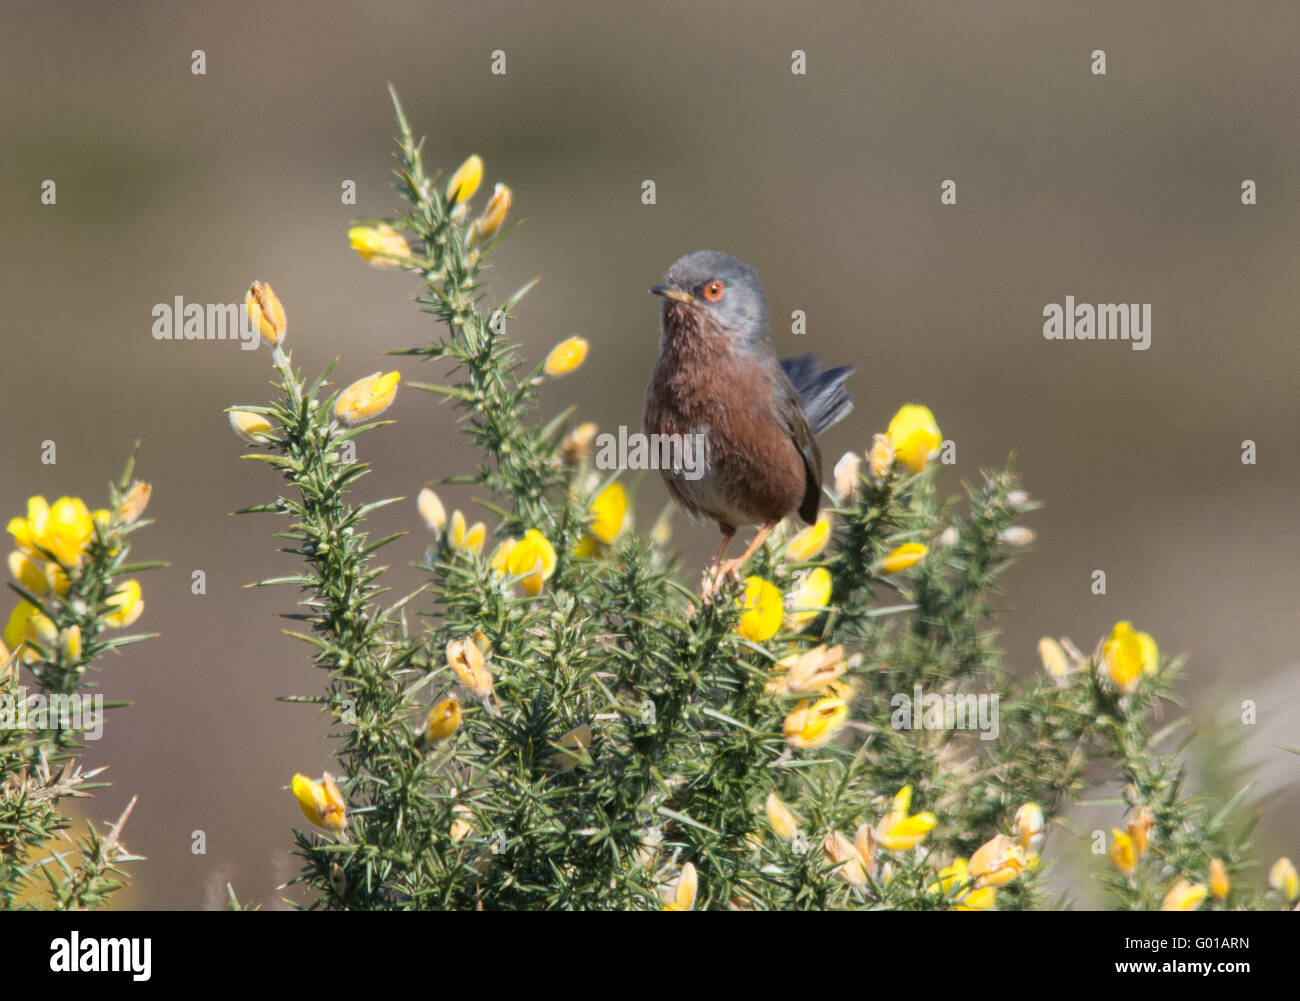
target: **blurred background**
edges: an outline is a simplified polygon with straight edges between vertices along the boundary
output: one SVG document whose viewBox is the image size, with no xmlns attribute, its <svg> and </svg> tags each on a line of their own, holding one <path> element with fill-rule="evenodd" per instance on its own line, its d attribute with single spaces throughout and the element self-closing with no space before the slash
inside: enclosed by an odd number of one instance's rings
<svg viewBox="0 0 1300 1001">
<path fill-rule="evenodd" d="M 1120 618 L 1152 633 L 1165 653 L 1188 652 L 1188 709 L 1203 728 L 1255 699 L 1259 724 L 1233 727 L 1266 814 L 1255 838 L 1261 859 L 1300 852 L 1300 760 L 1274 745 L 1300 745 L 1296 278 L 1300 247 L 1300 10 L 1293 3 L 1144 5 L 769 3 L 546 3 L 23 4 L 4 0 L 0 50 L 4 391 L 0 396 L 0 516 L 20 515 L 30 494 L 83 496 L 94 508 L 137 437 L 157 525 L 135 536 L 135 556 L 172 564 L 142 577 L 147 608 L 138 628 L 163 633 L 104 664 L 103 692 L 135 704 L 112 715 L 87 765 L 110 764 L 113 787 L 82 803 L 86 817 L 108 820 L 139 794 L 125 842 L 144 856 L 119 907 L 219 907 L 227 879 L 244 899 L 280 907 L 276 887 L 296 871 L 288 830 L 304 822 L 286 784 L 297 769 L 316 775 L 333 763 L 313 709 L 275 701 L 320 687 L 306 647 L 280 634 L 295 592 L 241 587 L 297 568 L 271 535 L 281 523 L 228 512 L 276 497 L 280 483 L 264 465 L 243 462 L 223 409 L 268 400 L 269 356 L 228 342 L 157 342 L 150 336 L 154 303 L 240 301 L 251 279 L 269 280 L 289 310 L 288 347 L 309 374 L 338 356 L 342 383 L 388 366 L 428 381 L 442 373 L 380 352 L 427 343 L 435 334 L 411 275 L 365 267 L 346 244 L 350 218 L 393 214 L 391 79 L 443 177 L 474 151 L 513 189 L 520 227 L 494 258 L 496 294 L 542 276 L 509 328 L 533 359 L 575 332 L 593 346 L 584 368 L 543 388 L 547 413 L 576 402 L 581 419 L 636 428 L 656 347 L 658 302 L 645 293 L 678 255 L 705 246 L 752 262 L 767 286 L 778 350 L 854 365 L 855 412 L 822 441 L 828 469 L 846 449 L 862 450 L 902 402 L 926 402 L 959 452 L 947 489 L 1014 454 L 1027 486 L 1047 506 L 1026 518 L 1039 542 L 1007 577 L 1001 643 L 1017 671 L 1038 671 L 1037 638 L 1068 635 L 1087 651 Z M 360 457 L 375 464 L 358 495 L 410 498 L 373 518 L 372 532 L 413 531 L 386 551 L 393 588 L 414 586 L 425 539 L 413 499 L 426 480 L 468 468 L 450 409 L 407 389 L 389 414 L 401 423 L 361 440 Z M 1069 295 L 1079 301 L 1152 303 L 1152 346 L 1043 340 L 1042 308 Z M 677 517 L 675 539 L 692 575 L 716 536 Z M 666 496 L 653 473 L 638 493 L 638 523 L 647 528 Z M 1114 806 L 1078 812 L 1081 832 L 1120 823 Z M 791 310 L 807 311 L 808 335 L 790 335 Z M 1089 593 L 1092 570 L 1107 571 L 1108 595 Z M 1242 180 L 1257 182 L 1258 205 L 1241 205 Z M 957 181 L 957 205 L 939 204 L 944 179 Z M 1242 440 L 1257 442 L 1258 464 L 1241 464 Z M 207 572 L 207 595 L 190 594 L 193 570 Z M 470 495 L 446 489 L 443 498 L 474 513 Z M 791 74 L 792 50 L 807 52 L 807 75 Z M 340 204 L 341 183 L 356 181 L 357 205 Z M 57 205 L 40 202 L 44 179 L 57 181 Z M 1106 76 L 1091 74 L 1092 50 L 1106 51 Z M 57 465 L 40 463 L 44 440 L 57 442 Z M 207 855 L 190 854 L 193 831 L 206 832 Z M 656 181 L 657 205 L 641 204 L 644 179 Z M 489 73 L 496 49 L 507 53 L 507 75 Z M 205 51 L 206 75 L 191 74 L 193 50 Z M 1063 830 L 1047 850 L 1069 852 Z"/>
</svg>

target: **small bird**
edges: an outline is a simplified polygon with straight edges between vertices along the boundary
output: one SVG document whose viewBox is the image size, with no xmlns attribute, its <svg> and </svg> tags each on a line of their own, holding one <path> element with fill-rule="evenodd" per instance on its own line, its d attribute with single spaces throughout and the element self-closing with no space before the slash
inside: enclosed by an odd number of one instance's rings
<svg viewBox="0 0 1300 1001">
<path fill-rule="evenodd" d="M 854 406 L 843 385 L 854 369 L 846 366 L 823 371 L 812 353 L 778 361 L 771 340 L 765 292 L 754 268 L 721 252 L 699 250 L 679 258 L 650 292 L 662 297 L 659 354 L 646 391 L 643 431 L 650 435 L 704 435 L 705 463 L 692 479 L 683 468 L 661 468 L 669 493 L 692 518 L 716 520 L 723 540 L 702 585 L 702 596 L 707 599 L 727 574 L 738 580 L 740 569 L 781 519 L 796 509 L 806 523 L 816 522 L 821 498 L 821 456 L 814 436 L 846 416 Z M 743 556 L 723 562 L 726 551 L 739 526 L 761 526 Z"/>
</svg>

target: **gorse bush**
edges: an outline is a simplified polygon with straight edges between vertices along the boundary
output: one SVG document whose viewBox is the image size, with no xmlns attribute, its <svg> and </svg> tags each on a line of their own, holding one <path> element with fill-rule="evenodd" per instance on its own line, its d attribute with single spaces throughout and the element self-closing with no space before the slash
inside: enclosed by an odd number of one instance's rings
<svg viewBox="0 0 1300 1001">
<path fill-rule="evenodd" d="M 0 647 L 0 908 L 84 909 L 102 905 L 123 882 L 122 864 L 137 860 L 122 843 L 122 831 L 135 799 L 104 835 L 92 826 L 75 841 L 68 833 L 73 821 L 63 810 L 64 799 L 86 797 L 105 783 L 92 781 L 105 767 L 84 770 L 80 762 L 84 739 L 97 740 L 103 727 L 103 710 L 125 704 L 90 695 L 96 684 L 90 679 L 103 655 L 148 637 L 119 632 L 134 623 L 144 611 L 140 583 L 129 575 L 164 564 L 127 561 L 129 536 L 149 523 L 141 518 L 152 492 L 148 484 L 132 480 L 134 452 L 117 483 L 110 485 L 108 508 L 91 511 L 81 498 L 63 497 L 50 504 L 41 495 L 29 498 L 26 515 L 10 519 L 6 527 L 15 547 L 8 559 L 11 589 L 20 597 L 8 617 Z"/>
<path fill-rule="evenodd" d="M 1009 469 L 986 472 L 957 503 L 939 492 L 941 432 L 926 407 L 906 404 L 862 456 L 846 455 L 836 467 L 830 509 L 810 528 L 774 533 L 739 586 L 729 581 L 709 603 L 681 583 L 666 516 L 645 536 L 631 530 L 625 486 L 593 458 L 596 427 L 565 414 L 533 421 L 538 384 L 580 366 L 589 346 L 573 337 L 530 367 L 504 331 L 527 287 L 491 305 L 482 272 L 504 237 L 512 193 L 500 184 L 479 216 L 469 210 L 484 168 L 473 156 L 443 185 L 430 176 L 399 104 L 397 187 L 408 206 L 399 217 L 353 228 L 350 241 L 369 264 L 402 269 L 424 282 L 418 302 L 439 324 L 430 344 L 392 353 L 447 363 L 444 384 L 405 383 L 450 402 L 481 461 L 441 481 L 474 485 L 486 520 L 447 510 L 433 489 L 420 493 L 418 512 L 432 535 L 420 590 L 386 604 L 376 554 L 395 537 L 370 539 L 365 517 L 388 500 L 354 502 L 352 492 L 368 469 L 351 458 L 351 440 L 380 428 L 401 376 L 377 373 L 337 393 L 296 373 L 283 344 L 285 313 L 268 286 L 254 285 L 249 300 L 273 349 L 280 394 L 271 404 L 236 408 L 235 425 L 291 489 L 250 511 L 276 514 L 303 569 L 273 581 L 305 591 L 302 632 L 327 680 L 322 693 L 301 697 L 334 720 L 339 774 L 293 777 L 292 789 L 316 830 L 295 832 L 311 907 L 343 909 L 504 908 L 1049 908 L 1068 900 L 1044 887 L 1053 857 L 1043 849 L 1054 820 L 1098 782 L 1120 778 L 1125 792 L 1099 862 L 1119 907 L 1283 907 L 1297 896 L 1294 868 L 1280 859 L 1266 888 L 1237 878 L 1248 863 L 1241 795 L 1215 813 L 1183 792 L 1183 763 L 1153 728 L 1180 668 L 1126 621 L 1086 655 L 1067 641 L 1043 640 L 1043 669 L 1027 684 L 1015 683 L 992 639 L 999 576 L 1034 534 L 1019 522 L 1035 506 Z"/>
</svg>

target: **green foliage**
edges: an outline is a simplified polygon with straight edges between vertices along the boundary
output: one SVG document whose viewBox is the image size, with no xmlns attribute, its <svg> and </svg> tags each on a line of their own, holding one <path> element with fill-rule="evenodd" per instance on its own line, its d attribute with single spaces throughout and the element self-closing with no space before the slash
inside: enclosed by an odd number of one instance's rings
<svg viewBox="0 0 1300 1001">
<path fill-rule="evenodd" d="M 505 233 L 476 244 L 465 206 L 440 192 L 398 105 L 398 188 L 409 207 L 393 224 L 409 243 L 399 262 L 424 282 L 419 304 L 439 322 L 435 340 L 397 354 L 448 364 L 444 383 L 410 383 L 451 403 L 481 458 L 474 470 L 444 481 L 474 485 L 497 520 L 495 559 L 435 514 L 424 588 L 386 605 L 375 554 L 392 538 L 369 540 L 364 518 L 385 501 L 357 505 L 348 498 L 368 467 L 346 457 L 345 443 L 386 423 L 343 424 L 323 376 L 308 385 L 280 346 L 274 352 L 280 395 L 271 405 L 242 407 L 274 422 L 255 458 L 276 468 L 291 488 L 288 495 L 250 509 L 287 518 L 286 551 L 304 559 L 303 571 L 262 584 L 291 584 L 305 592 L 302 633 L 327 678 L 324 694 L 300 697 L 334 719 L 349 823 L 343 836 L 295 832 L 312 907 L 340 909 L 661 908 L 688 862 L 699 875 L 694 907 L 946 909 L 975 887 L 970 881 L 938 882 L 940 869 L 1010 832 L 1019 806 L 1035 801 L 1052 821 L 1101 781 L 1122 779 L 1129 807 L 1154 811 L 1154 834 L 1131 879 L 1098 860 L 1120 907 L 1157 906 L 1177 879 L 1203 883 L 1212 857 L 1238 871 L 1248 856 L 1234 801 L 1211 815 L 1182 793 L 1182 764 L 1151 725 L 1170 695 L 1180 664 L 1163 658 L 1127 693 L 1109 678 L 1104 652 L 1073 655 L 1058 675 L 1015 681 L 994 642 L 999 579 L 1027 538 L 1017 521 L 1033 507 L 1010 469 L 985 472 L 958 503 L 941 497 L 937 464 L 915 475 L 895 464 L 832 496 L 834 534 L 826 550 L 803 564 L 790 558 L 780 530 L 755 557 L 750 569 L 789 596 L 815 565 L 830 571 L 832 599 L 810 622 L 786 625 L 762 643 L 739 635 L 741 587 L 729 581 L 709 604 L 683 585 L 661 535 L 624 532 L 608 543 L 590 540 L 591 506 L 610 482 L 567 436 L 570 414 L 533 421 L 542 366 L 527 368 L 504 329 L 528 288 L 489 305 L 483 270 Z M 1001 714 L 997 740 L 950 726 L 914 729 L 892 725 L 900 696 L 912 697 L 917 685 L 925 695 L 996 696 Z M 778 690 L 789 656 L 840 644 L 847 673 L 823 689 L 794 698 Z M 997 907 L 1059 907 L 1064 901 L 1044 886 L 1051 863 L 1018 852 L 1024 871 L 997 889 Z M 912 788 L 911 813 L 933 812 L 935 825 L 914 847 L 891 847 L 886 813 L 902 788 Z M 556 554 L 543 587 L 523 588 L 534 564 L 510 574 L 511 541 L 535 529 Z M 841 703 L 848 713 L 823 739 L 789 740 L 791 710 L 835 711 Z M 483 650 L 493 692 L 475 694 L 447 648 L 465 640 Z M 443 740 L 424 730 L 430 705 L 450 693 L 464 705 L 459 727 Z M 881 560 L 899 544 L 918 540 L 930 549 L 914 568 L 886 574 Z M 795 811 L 799 830 L 776 834 L 764 810 L 771 792 Z M 1236 887 L 1225 906 L 1279 905 L 1279 897 Z"/>
</svg>

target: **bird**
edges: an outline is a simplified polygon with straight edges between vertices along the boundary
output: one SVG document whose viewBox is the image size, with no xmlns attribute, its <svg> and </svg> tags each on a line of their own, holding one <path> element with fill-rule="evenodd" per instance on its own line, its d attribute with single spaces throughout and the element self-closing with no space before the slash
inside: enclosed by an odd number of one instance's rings
<svg viewBox="0 0 1300 1001">
<path fill-rule="evenodd" d="M 803 522 L 815 523 L 821 502 L 821 455 L 814 437 L 846 416 L 854 406 L 843 384 L 854 370 L 850 365 L 824 370 L 813 353 L 779 360 L 772 343 L 765 292 L 754 267 L 718 251 L 698 250 L 679 258 L 649 292 L 662 298 L 658 356 L 646 389 L 643 430 L 648 435 L 701 435 L 706 449 L 703 467 L 692 472 L 677 465 L 659 469 L 670 495 L 693 520 L 715 520 L 723 539 L 700 588 L 706 601 L 728 575 L 739 582 L 739 571 L 783 518 L 797 510 Z M 758 526 L 757 534 L 742 556 L 723 562 L 727 550 L 739 528 Z"/>
</svg>

